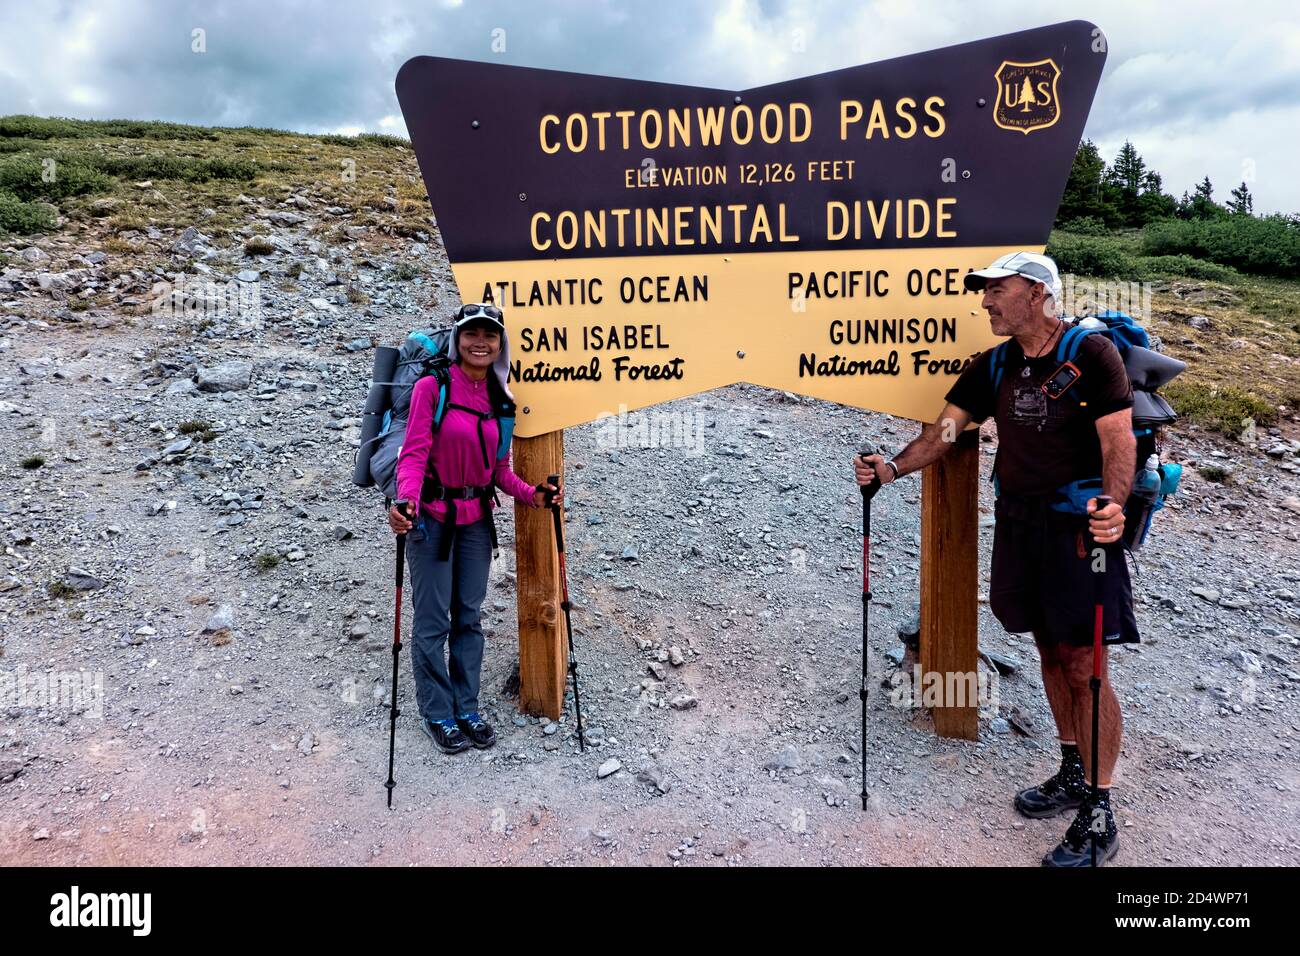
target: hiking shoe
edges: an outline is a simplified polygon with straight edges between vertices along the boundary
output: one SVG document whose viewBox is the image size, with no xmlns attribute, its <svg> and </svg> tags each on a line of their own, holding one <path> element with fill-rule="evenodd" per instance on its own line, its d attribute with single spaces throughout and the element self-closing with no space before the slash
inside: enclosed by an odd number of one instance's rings
<svg viewBox="0 0 1300 956">
<path fill-rule="evenodd" d="M 1059 772 L 1042 784 L 1019 791 L 1015 798 L 1015 809 L 1024 816 L 1035 819 L 1049 818 L 1081 807 L 1087 794 L 1087 789 L 1079 790 L 1062 783 Z"/>
<path fill-rule="evenodd" d="M 1074 744 L 1062 744 L 1062 762 L 1056 774 L 1042 784 L 1020 791 L 1015 797 L 1015 807 L 1024 816 L 1035 819 L 1048 818 L 1079 807 L 1090 791 L 1086 783 L 1081 755 Z"/>
<path fill-rule="evenodd" d="M 458 753 L 470 748 L 471 744 L 454 722 L 431 721 L 423 718 L 420 725 L 425 733 L 442 752 L 449 754 Z"/>
<path fill-rule="evenodd" d="M 457 726 L 463 734 L 477 749 L 487 749 L 495 745 L 497 740 L 494 730 L 476 711 L 461 717 L 456 717 Z"/>
<path fill-rule="evenodd" d="M 1113 814 L 1107 800 L 1094 804 L 1090 798 L 1083 803 L 1061 842 L 1042 858 L 1042 865 L 1046 867 L 1075 868 L 1091 866 L 1092 826 L 1096 828 L 1097 854 L 1097 865 L 1101 866 L 1108 862 L 1116 855 L 1118 848 L 1118 833 Z"/>
</svg>

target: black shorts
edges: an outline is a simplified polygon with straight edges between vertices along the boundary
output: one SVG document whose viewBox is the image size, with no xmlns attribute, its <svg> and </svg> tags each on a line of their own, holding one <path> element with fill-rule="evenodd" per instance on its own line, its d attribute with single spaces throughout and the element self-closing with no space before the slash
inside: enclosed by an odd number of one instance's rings
<svg viewBox="0 0 1300 956">
<path fill-rule="evenodd" d="M 989 599 L 992 612 L 1007 630 L 1014 633 L 1032 632 L 1048 642 L 1084 646 L 1092 645 L 1099 576 L 1103 592 L 1103 640 L 1106 644 L 1135 643 L 1140 640 L 1133 608 L 1131 584 L 1126 558 L 1121 548 L 1111 548 L 1104 576 L 1095 574 L 1086 517 L 1052 511 L 1043 499 L 1017 498 L 1004 494 L 997 499 Z"/>
</svg>

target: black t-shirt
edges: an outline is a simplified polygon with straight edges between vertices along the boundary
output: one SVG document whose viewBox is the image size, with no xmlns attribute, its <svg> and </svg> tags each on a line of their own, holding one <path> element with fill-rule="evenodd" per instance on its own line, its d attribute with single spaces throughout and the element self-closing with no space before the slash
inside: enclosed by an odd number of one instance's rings
<svg viewBox="0 0 1300 956">
<path fill-rule="evenodd" d="M 1008 340 L 1000 389 L 995 402 L 990 371 L 992 349 L 981 354 L 958 379 L 946 395 L 947 401 L 969 413 L 977 423 L 993 415 L 998 428 L 999 452 L 995 466 L 1001 491 L 1012 494 L 1044 495 L 1074 481 L 1101 476 L 1102 458 L 1095 420 L 1133 405 L 1131 385 L 1117 349 L 1104 334 L 1090 334 L 1083 338 L 1074 362 L 1081 375 L 1060 398 L 1050 399 L 1040 388 L 1061 366 L 1055 357 L 1055 346 L 1043 357 L 1027 360 L 1017 340 Z"/>
</svg>

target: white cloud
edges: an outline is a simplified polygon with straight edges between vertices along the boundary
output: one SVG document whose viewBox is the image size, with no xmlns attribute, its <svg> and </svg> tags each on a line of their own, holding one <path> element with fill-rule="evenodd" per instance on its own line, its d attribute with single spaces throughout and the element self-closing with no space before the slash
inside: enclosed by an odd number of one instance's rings
<svg viewBox="0 0 1300 956">
<path fill-rule="evenodd" d="M 215 125 L 257 125 L 313 131 L 349 129 L 404 131 L 392 88 L 397 68 L 406 58 L 421 53 L 722 88 L 757 86 L 1083 16 L 1102 27 L 1110 44 L 1107 66 L 1087 130 L 1109 159 L 1128 137 L 1177 195 L 1208 173 L 1221 197 L 1241 178 L 1243 161 L 1255 160 L 1257 210 L 1300 210 L 1300 179 L 1290 174 L 1300 141 L 1300 23 L 1289 2 L 1270 0 L 1228 6 L 1208 0 L 1090 0 L 1087 5 L 1015 0 L 874 0 L 727 0 L 707 5 L 685 0 L 554 0 L 550 3 L 371 0 L 319 0 L 308 6 L 252 0 L 230 0 L 219 5 L 193 0 L 64 0 L 59 4 L 5 2 L 0 40 L 0 113 L 152 118 Z M 191 30 L 206 29 L 208 53 L 191 53 Z M 492 49 L 493 30 L 505 30 L 506 51 Z"/>
</svg>

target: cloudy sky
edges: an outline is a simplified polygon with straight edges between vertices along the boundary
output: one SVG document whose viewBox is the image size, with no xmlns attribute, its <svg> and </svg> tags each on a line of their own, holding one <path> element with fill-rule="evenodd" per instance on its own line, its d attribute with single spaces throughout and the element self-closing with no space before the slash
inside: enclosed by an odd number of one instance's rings
<svg viewBox="0 0 1300 956">
<path fill-rule="evenodd" d="M 1127 137 L 1163 176 L 1166 189 L 1178 195 L 1208 173 L 1222 201 L 1233 184 L 1249 180 L 1258 212 L 1300 210 L 1300 18 L 1293 2 L 1254 0 L 1239 2 L 1084 0 L 1068 4 L 1043 0 L 872 0 L 520 0 L 511 3 L 452 0 L 0 0 L 0 112 L 99 118 L 148 118 L 209 125 L 264 126 L 310 132 L 405 131 L 392 87 L 397 69 L 409 56 L 427 54 L 724 88 L 749 87 L 1070 19 L 1088 19 L 1102 27 L 1110 43 L 1109 58 L 1087 131 L 1109 161 Z M 195 29 L 202 29 L 206 52 L 193 52 Z"/>
</svg>

